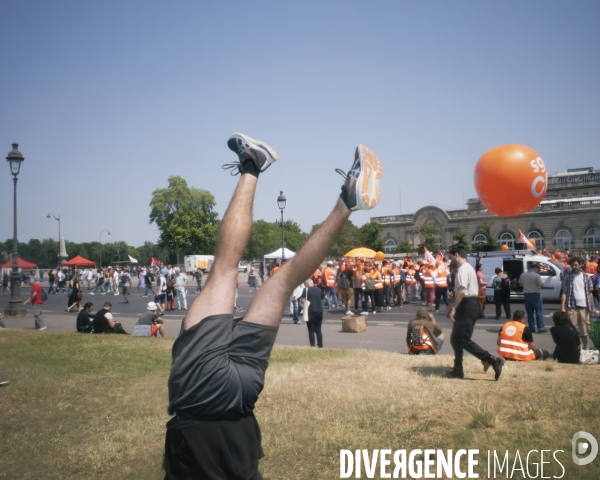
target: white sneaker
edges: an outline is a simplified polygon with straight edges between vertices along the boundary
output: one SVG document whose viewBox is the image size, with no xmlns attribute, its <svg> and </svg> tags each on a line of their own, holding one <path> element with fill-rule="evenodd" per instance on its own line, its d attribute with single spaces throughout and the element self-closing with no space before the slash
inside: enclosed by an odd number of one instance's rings
<svg viewBox="0 0 600 480">
<path fill-rule="evenodd" d="M 346 315 L 350 316 L 353 315 L 354 315 L 352 311 L 346 311 Z"/>
<path fill-rule="evenodd" d="M 362 314 L 360 315 L 367 315 L 370 313 L 366 311 L 364 311 L 360 313 Z"/>
<path fill-rule="evenodd" d="M 47 326 L 42 326 L 44 327 L 39 328 L 39 332 L 40 331 L 47 329 Z"/>
<path fill-rule="evenodd" d="M 92 292 L 90 292 L 90 295 L 96 295 Z"/>
</svg>

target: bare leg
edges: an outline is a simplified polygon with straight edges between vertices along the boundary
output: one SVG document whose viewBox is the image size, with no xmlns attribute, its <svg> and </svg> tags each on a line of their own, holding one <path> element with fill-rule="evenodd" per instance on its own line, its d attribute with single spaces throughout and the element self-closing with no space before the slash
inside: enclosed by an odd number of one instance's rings
<svg viewBox="0 0 600 480">
<path fill-rule="evenodd" d="M 238 184 L 220 227 L 215 258 L 210 274 L 204 288 L 192 304 L 186 317 L 184 324 L 186 330 L 195 325 L 208 316 L 220 314 L 233 314 L 234 302 L 237 285 L 238 266 L 249 239 L 252 225 L 252 208 L 257 181 L 257 177 L 250 174 L 243 174 Z"/>
<path fill-rule="evenodd" d="M 279 269 L 277 273 L 268 280 L 258 291 L 251 303 L 247 313 L 244 317 L 244 321 L 254 323 L 272 326 L 278 326 L 293 289 L 309 278 L 325 257 L 348 219 L 351 212 L 339 198 L 334 209 L 325 221 L 293 258 Z"/>
</svg>

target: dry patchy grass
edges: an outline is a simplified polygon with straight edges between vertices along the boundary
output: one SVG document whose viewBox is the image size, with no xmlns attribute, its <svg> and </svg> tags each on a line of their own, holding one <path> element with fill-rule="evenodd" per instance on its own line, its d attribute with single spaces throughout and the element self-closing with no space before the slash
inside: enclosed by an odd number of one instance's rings
<svg viewBox="0 0 600 480">
<path fill-rule="evenodd" d="M 494 382 L 492 373 L 484 374 L 480 363 L 470 357 L 465 366 L 467 381 L 442 379 L 451 361 L 450 357 L 414 357 L 386 352 L 275 347 L 268 371 L 266 384 L 255 412 L 262 429 L 265 454 L 260 467 L 265 479 L 339 479 L 339 449 L 480 448 L 480 474 L 485 474 L 485 451 L 562 449 L 567 478 L 600 478 L 600 460 L 582 468 L 570 462 L 570 441 L 574 432 L 582 429 L 600 438 L 598 367 L 554 364 L 548 369 L 545 362 L 526 364 L 506 363 L 500 382 Z M 161 467 L 167 400 L 167 388 L 172 340 L 138 339 L 121 336 L 84 336 L 70 333 L 36 332 L 9 329 L 0 331 L 0 379 L 10 379 L 11 385 L 0 389 L 0 478 L 106 478 L 157 479 L 163 476 Z M 494 412 L 495 428 L 477 428 L 473 416 L 478 412 Z M 545 470 L 545 475 L 561 475 L 559 470 Z"/>
</svg>

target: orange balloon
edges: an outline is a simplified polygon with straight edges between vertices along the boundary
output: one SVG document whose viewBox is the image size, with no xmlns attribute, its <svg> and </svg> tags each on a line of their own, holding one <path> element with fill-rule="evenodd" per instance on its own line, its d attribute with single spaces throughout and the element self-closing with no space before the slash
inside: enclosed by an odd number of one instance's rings
<svg viewBox="0 0 600 480">
<path fill-rule="evenodd" d="M 385 256 L 384 252 L 379 251 L 378 253 L 377 251 L 375 257 L 376 261 L 383 261 L 385 257 Z"/>
<path fill-rule="evenodd" d="M 514 216 L 521 215 L 535 208 L 543 199 L 546 193 L 547 185 L 547 172 L 543 160 L 533 149 L 523 145 L 510 144 L 491 149 L 482 156 L 478 161 L 475 168 L 474 177 L 475 188 L 482 203 L 490 211 L 500 216 Z"/>
<path fill-rule="evenodd" d="M 534 238 L 529 238 L 530 243 L 535 246 L 536 242 Z"/>
<path fill-rule="evenodd" d="M 508 245 L 504 244 L 503 244 L 501 248 L 503 252 L 504 251 L 507 251 L 509 249 Z"/>
</svg>

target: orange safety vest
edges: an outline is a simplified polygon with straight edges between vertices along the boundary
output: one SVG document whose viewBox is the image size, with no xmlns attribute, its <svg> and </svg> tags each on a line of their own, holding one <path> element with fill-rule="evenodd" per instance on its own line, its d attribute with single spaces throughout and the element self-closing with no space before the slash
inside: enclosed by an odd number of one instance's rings
<svg viewBox="0 0 600 480">
<path fill-rule="evenodd" d="M 321 278 L 317 269 L 312 276 L 314 285 L 318 287 L 321 283 Z"/>
<path fill-rule="evenodd" d="M 589 262 L 587 262 L 585 266 L 584 273 L 588 274 L 593 275 L 597 273 L 598 265 L 597 263 Z"/>
<path fill-rule="evenodd" d="M 381 280 L 376 279 L 377 273 L 379 272 L 373 272 L 375 273 L 370 273 L 369 276 L 372 277 L 375 283 L 375 290 L 382 289 L 383 289 L 383 284 Z"/>
<path fill-rule="evenodd" d="M 323 274 L 325 278 L 326 284 L 328 288 L 336 286 L 335 285 L 335 274 L 334 270 L 328 267 L 324 270 Z"/>
<path fill-rule="evenodd" d="M 522 361 L 528 361 L 535 360 L 535 354 L 529 347 L 528 343 L 522 341 L 523 333 L 525 326 L 522 322 L 516 321 L 510 321 L 504 325 L 500 333 L 500 345 L 498 349 L 498 354 L 505 358 Z"/>
<path fill-rule="evenodd" d="M 448 286 L 447 281 L 447 269 L 441 266 L 436 269 L 436 286 L 441 288 L 445 288 Z"/>
<path fill-rule="evenodd" d="M 276 273 L 279 269 L 280 267 L 278 266 L 276 266 L 272 268 L 272 275 Z"/>
<path fill-rule="evenodd" d="M 401 282 L 401 278 L 400 271 L 398 268 L 393 268 L 392 271 L 394 275 L 393 280 L 393 284 L 396 285 Z"/>
<path fill-rule="evenodd" d="M 408 285 L 412 285 L 416 284 L 415 275 L 415 271 L 412 267 L 408 269 L 406 273 L 406 284 Z"/>
<path fill-rule="evenodd" d="M 423 278 L 424 282 L 424 287 L 427 289 L 433 289 L 435 286 L 432 275 L 431 274 L 432 270 L 427 268 L 422 268 L 421 270 L 421 274 Z"/>
<path fill-rule="evenodd" d="M 386 285 L 390 285 L 391 283 L 390 269 L 387 267 L 383 267 L 381 273 L 382 273 L 383 283 Z"/>
<path fill-rule="evenodd" d="M 413 345 L 412 340 L 409 346 L 408 350 L 409 354 L 412 350 L 417 350 L 421 351 L 426 350 L 434 350 L 433 344 L 431 339 L 426 328 L 423 325 L 422 332 L 422 345 L 418 346 L 417 345 Z"/>
</svg>

